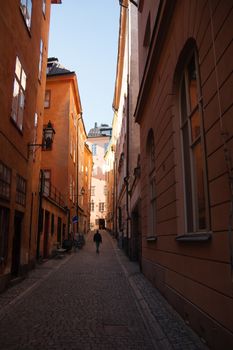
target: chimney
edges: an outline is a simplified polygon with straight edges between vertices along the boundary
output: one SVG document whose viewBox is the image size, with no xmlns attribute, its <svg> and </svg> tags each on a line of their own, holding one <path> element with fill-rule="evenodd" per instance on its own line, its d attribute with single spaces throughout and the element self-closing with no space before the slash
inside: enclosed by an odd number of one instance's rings
<svg viewBox="0 0 233 350">
<path fill-rule="evenodd" d="M 97 122 L 95 122 L 95 128 L 97 128 Z"/>
</svg>

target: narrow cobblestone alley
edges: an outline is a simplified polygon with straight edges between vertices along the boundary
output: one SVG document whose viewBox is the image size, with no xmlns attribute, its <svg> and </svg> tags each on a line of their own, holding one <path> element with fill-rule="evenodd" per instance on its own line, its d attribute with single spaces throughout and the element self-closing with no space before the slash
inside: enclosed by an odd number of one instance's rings
<svg viewBox="0 0 233 350">
<path fill-rule="evenodd" d="M 169 306 L 138 270 L 137 264 L 129 262 L 122 251 L 117 248 L 116 241 L 107 233 L 103 231 L 103 243 L 100 248 L 100 255 L 96 254 L 91 234 L 88 235 L 86 244 L 83 249 L 59 259 L 49 260 L 32 271 L 24 281 L 10 288 L 4 293 L 0 295 L 0 350 L 23 350 L 102 349 L 204 349 L 205 347 L 199 339 Z"/>
</svg>

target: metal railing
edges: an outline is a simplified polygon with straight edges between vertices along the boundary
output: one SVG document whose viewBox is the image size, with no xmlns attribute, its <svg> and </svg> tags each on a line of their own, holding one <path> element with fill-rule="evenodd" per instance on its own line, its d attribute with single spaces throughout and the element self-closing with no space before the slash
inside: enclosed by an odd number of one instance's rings
<svg viewBox="0 0 233 350">
<path fill-rule="evenodd" d="M 63 196 L 59 190 L 49 182 L 45 181 L 43 188 L 43 196 L 48 198 L 56 203 L 60 206 L 64 207 L 65 205 L 64 197 Z"/>
</svg>

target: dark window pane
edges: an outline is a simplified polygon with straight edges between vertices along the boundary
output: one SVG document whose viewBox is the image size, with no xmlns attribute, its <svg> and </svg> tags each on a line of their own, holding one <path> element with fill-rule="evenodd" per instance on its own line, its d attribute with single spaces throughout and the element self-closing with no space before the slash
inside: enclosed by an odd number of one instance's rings
<svg viewBox="0 0 233 350">
<path fill-rule="evenodd" d="M 181 88 L 181 115 L 182 125 L 187 119 L 187 104 L 186 97 L 185 82 L 185 78 L 183 78 Z"/>
<path fill-rule="evenodd" d="M 191 120 L 191 129 L 192 137 L 192 141 L 196 140 L 200 135 L 200 115 L 198 110 L 192 115 Z"/>
<path fill-rule="evenodd" d="M 198 100 L 197 82 L 197 78 L 195 62 L 195 56 L 193 55 L 191 60 L 188 65 L 188 72 L 189 86 L 189 90 L 190 108 L 190 112 L 196 107 Z"/>
<path fill-rule="evenodd" d="M 191 172 L 190 151 L 189 144 L 188 125 L 187 122 L 183 129 L 183 153 L 184 157 L 185 177 L 185 190 L 186 202 L 187 222 L 187 228 L 188 232 L 192 232 L 193 230 L 193 212 L 192 197 L 192 193 Z"/>
<path fill-rule="evenodd" d="M 197 220 L 198 230 L 202 230 L 206 228 L 206 210 L 205 199 L 204 182 L 203 161 L 203 156 L 200 142 L 194 147 L 193 151 L 194 157 L 194 166 L 196 185 L 196 197 L 197 215 L 198 215 Z"/>
</svg>

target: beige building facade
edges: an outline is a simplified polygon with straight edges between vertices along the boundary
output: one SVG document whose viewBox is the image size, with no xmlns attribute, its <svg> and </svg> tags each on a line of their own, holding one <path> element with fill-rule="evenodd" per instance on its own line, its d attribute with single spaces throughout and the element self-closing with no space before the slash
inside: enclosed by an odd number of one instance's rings
<svg viewBox="0 0 233 350">
<path fill-rule="evenodd" d="M 138 19 L 137 8 L 131 2 L 125 1 L 124 6 L 121 7 L 117 66 L 113 104 L 114 113 L 113 124 L 114 125 L 112 134 L 114 138 L 112 141 L 115 146 L 115 180 L 116 188 L 114 200 L 115 204 L 116 229 L 119 242 L 130 257 L 135 260 L 140 260 L 140 219 L 140 182 L 138 181 L 140 173 L 140 140 L 139 125 L 135 123 L 134 114 L 137 98 L 139 84 L 138 75 Z"/>
<path fill-rule="evenodd" d="M 107 165 L 105 161 L 104 156 L 107 150 L 111 135 L 112 128 L 105 124 L 101 124 L 98 128 L 97 123 L 95 123 L 95 127 L 89 131 L 88 136 L 87 143 L 92 152 L 93 160 L 93 166 L 91 184 L 91 192 L 90 209 L 91 213 L 90 220 L 90 229 L 95 230 L 99 228 L 106 228 L 106 200 L 107 190 L 106 175 Z"/>
</svg>

